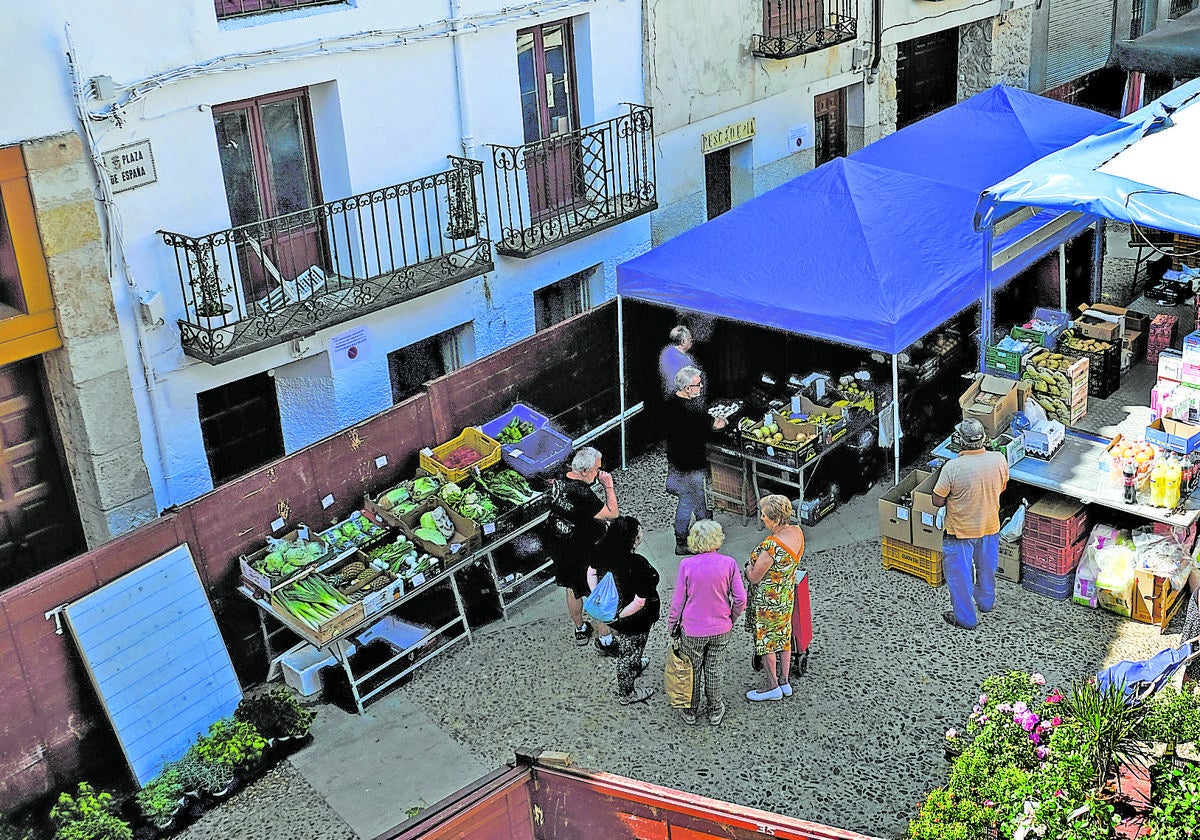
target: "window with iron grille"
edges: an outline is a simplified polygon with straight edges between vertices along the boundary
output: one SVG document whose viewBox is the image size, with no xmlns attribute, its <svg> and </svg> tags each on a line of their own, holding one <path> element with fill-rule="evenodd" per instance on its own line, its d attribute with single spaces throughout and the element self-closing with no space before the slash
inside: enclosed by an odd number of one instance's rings
<svg viewBox="0 0 1200 840">
<path fill-rule="evenodd" d="M 540 331 L 592 308 L 591 281 L 598 271 L 597 265 L 539 289 L 534 295 L 535 315 L 535 330 Z"/>
<path fill-rule="evenodd" d="M 473 330 L 469 323 L 430 337 L 389 353 L 387 359 L 392 392 L 393 404 L 397 404 L 424 390 L 425 383 L 445 375 L 461 367 L 470 360 L 473 354 L 472 344 Z"/>
<path fill-rule="evenodd" d="M 1133 0 L 1131 15 L 1130 33 L 1129 36 L 1130 40 L 1140 37 L 1144 31 L 1144 24 L 1146 0 Z"/>
<path fill-rule="evenodd" d="M 1195 0 L 1172 0 L 1170 5 L 1169 18 L 1176 19 L 1186 14 L 1195 8 Z"/>
<path fill-rule="evenodd" d="M 278 10 L 328 5 L 338 5 L 346 0 L 214 0 L 216 16 L 219 20 L 253 15 Z"/>
<path fill-rule="evenodd" d="M 214 485 L 220 485 L 285 455 L 278 401 L 274 378 L 264 372 L 197 394 L 198 409 L 203 441 Z"/>
<path fill-rule="evenodd" d="M 817 166 L 846 154 L 846 92 L 844 88 L 814 96 L 814 141 Z"/>
</svg>

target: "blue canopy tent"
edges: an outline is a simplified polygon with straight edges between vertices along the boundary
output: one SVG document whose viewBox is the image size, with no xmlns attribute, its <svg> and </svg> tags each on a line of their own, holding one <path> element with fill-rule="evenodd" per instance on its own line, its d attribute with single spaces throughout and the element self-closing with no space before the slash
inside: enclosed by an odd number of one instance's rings
<svg viewBox="0 0 1200 840">
<path fill-rule="evenodd" d="M 1031 164 L 983 191 L 977 208 L 975 225 L 989 243 L 984 255 L 984 273 L 1002 272 L 1007 259 L 1025 260 L 1062 242 L 1064 220 L 1100 224 L 1105 218 L 1131 223 L 1135 230 L 1146 227 L 1200 237 L 1200 167 L 1196 163 L 1196 151 L 1200 146 L 1200 78 L 1185 84 L 1100 131 Z M 1011 226 L 1020 221 L 1024 236 L 1003 248 L 992 247 L 993 234 Z M 1099 295 L 1099 258 L 1094 264 L 1093 293 Z M 1024 220 L 1036 212 L 1045 223 L 1036 227 Z"/>
<path fill-rule="evenodd" d="M 1110 117 L 999 85 L 876 142 L 845 159 L 836 159 L 618 266 L 618 301 L 629 298 L 767 326 L 893 355 L 893 393 L 898 389 L 896 354 L 980 298 L 983 287 L 979 258 L 981 238 L 971 223 L 979 193 L 995 180 L 1112 122 Z M 1037 258 L 1010 261 L 998 275 L 999 282 L 1011 278 Z M 899 432 L 898 408 L 893 407 L 895 428 Z M 894 454 L 899 471 L 899 445 Z M 1005 235 L 1016 239 L 1019 229 Z"/>
</svg>

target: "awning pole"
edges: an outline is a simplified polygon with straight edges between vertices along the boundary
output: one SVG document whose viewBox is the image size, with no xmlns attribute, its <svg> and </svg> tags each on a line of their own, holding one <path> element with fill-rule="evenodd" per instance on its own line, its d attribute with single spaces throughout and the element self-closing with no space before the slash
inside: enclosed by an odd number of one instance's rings
<svg viewBox="0 0 1200 840">
<path fill-rule="evenodd" d="M 892 432 L 894 456 L 894 485 L 899 485 L 900 459 L 900 441 L 901 433 L 898 382 L 899 384 L 898 369 L 898 354 L 892 353 L 892 404 L 893 426 Z"/>
<path fill-rule="evenodd" d="M 1097 217 L 1095 224 L 1095 233 L 1093 241 L 1092 259 L 1091 296 L 1089 303 L 1099 303 L 1102 298 L 1102 264 L 1104 249 L 1105 224 L 1106 220 L 1102 217 Z"/>
<path fill-rule="evenodd" d="M 625 367 L 623 331 L 623 312 L 622 297 L 618 294 L 616 298 L 617 312 L 618 369 L 618 382 L 620 417 L 621 460 L 621 470 L 627 469 L 626 457 L 627 441 L 626 422 Z"/>
<path fill-rule="evenodd" d="M 1059 310 L 1064 313 L 1068 312 L 1067 295 L 1067 287 L 1066 264 L 1065 242 L 1059 245 L 1058 252 L 1058 263 L 1060 303 Z"/>
<path fill-rule="evenodd" d="M 992 266 L 994 235 L 993 228 L 989 225 L 983 231 L 984 269 L 983 273 L 984 285 L 981 299 L 980 338 L 978 352 L 978 370 L 981 372 L 985 370 L 986 349 L 991 340 L 993 315 L 992 308 Z"/>
</svg>

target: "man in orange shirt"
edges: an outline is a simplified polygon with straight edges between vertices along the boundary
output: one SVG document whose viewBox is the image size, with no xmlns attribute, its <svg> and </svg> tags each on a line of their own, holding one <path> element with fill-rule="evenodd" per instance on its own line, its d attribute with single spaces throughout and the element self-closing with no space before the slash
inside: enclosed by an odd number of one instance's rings
<svg viewBox="0 0 1200 840">
<path fill-rule="evenodd" d="M 946 509 L 943 549 L 944 572 L 953 608 L 941 616 L 948 624 L 965 629 L 974 629 L 978 623 L 976 605 L 982 613 L 991 611 L 995 604 L 995 576 L 998 564 L 999 530 L 999 497 L 1009 478 L 1007 460 L 1002 453 L 986 450 L 987 432 L 978 420 L 967 418 L 955 427 L 961 446 L 961 453 L 943 466 L 933 491 L 933 504 Z"/>
</svg>

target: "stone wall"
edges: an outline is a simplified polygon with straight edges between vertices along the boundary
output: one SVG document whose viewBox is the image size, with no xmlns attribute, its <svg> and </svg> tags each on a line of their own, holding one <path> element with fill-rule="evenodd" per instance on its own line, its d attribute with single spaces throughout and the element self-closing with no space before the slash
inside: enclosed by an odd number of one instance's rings
<svg viewBox="0 0 1200 840">
<path fill-rule="evenodd" d="M 51 399 L 61 432 L 65 456 L 88 546 L 95 546 L 153 519 L 157 512 L 145 463 L 124 345 L 115 313 L 106 253 L 93 194 L 94 180 L 78 134 L 71 133 L 25 142 L 23 151 L 63 346 L 44 355 Z"/>
<path fill-rule="evenodd" d="M 1000 83 L 1028 90 L 1031 34 L 1033 18 L 1032 9 L 1028 7 L 1010 12 L 1000 17 L 982 19 L 959 28 L 959 66 L 958 97 L 960 101 Z"/>
</svg>

